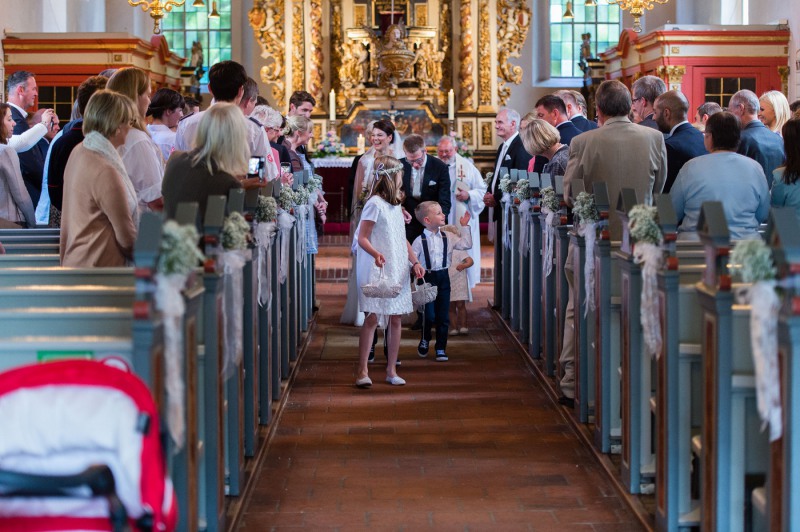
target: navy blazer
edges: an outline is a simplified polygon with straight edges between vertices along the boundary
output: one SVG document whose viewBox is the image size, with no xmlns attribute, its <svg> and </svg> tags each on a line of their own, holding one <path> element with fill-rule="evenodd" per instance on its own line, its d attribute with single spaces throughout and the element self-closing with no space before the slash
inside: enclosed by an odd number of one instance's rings
<svg viewBox="0 0 800 532">
<path fill-rule="evenodd" d="M 588 119 L 582 115 L 577 115 L 571 118 L 571 120 L 576 127 L 583 132 L 595 129 L 598 127 L 597 123 Z"/>
<path fill-rule="evenodd" d="M 441 160 L 428 154 L 426 161 L 421 188 L 421 194 L 419 199 L 414 198 L 412 194 L 412 168 L 405 157 L 400 160 L 403 166 L 403 191 L 405 195 L 403 206 L 412 217 L 412 221 L 406 225 L 406 236 L 408 241 L 413 242 L 422 232 L 424 227 L 415 217 L 415 210 L 418 204 L 424 201 L 437 201 L 445 215 L 449 214 L 451 208 L 450 195 L 450 178 L 448 166 Z"/>
<path fill-rule="evenodd" d="M 704 138 L 703 134 L 693 126 L 687 122 L 678 126 L 670 137 L 665 139 L 665 143 L 667 152 L 667 176 L 664 187 L 663 193 L 668 193 L 680 170 L 686 162 L 695 157 L 708 153 L 704 145 Z"/>
<path fill-rule="evenodd" d="M 556 127 L 560 134 L 560 141 L 562 144 L 569 145 L 572 139 L 583 132 L 574 124 L 568 120 L 557 125 Z"/>
<path fill-rule="evenodd" d="M 42 152 L 41 147 L 37 144 L 26 151 L 18 154 L 20 163 L 21 174 L 27 190 L 35 207 L 37 205 L 41 192 L 43 176 L 44 162 L 46 153 Z M 30 127 L 25 116 L 14 106 L 9 106 L 15 123 L 13 134 L 21 134 L 27 131 Z"/>
<path fill-rule="evenodd" d="M 756 119 L 742 127 L 741 136 L 738 153 L 753 159 L 762 166 L 769 187 L 772 187 L 772 174 L 774 169 L 783 165 L 785 158 L 783 139 L 777 134 L 769 129 L 762 123 Z"/>
<path fill-rule="evenodd" d="M 645 117 L 642 121 L 638 123 L 639 125 L 652 128 L 653 129 L 659 130 L 658 124 L 656 122 L 654 118 L 654 112 Z"/>
</svg>

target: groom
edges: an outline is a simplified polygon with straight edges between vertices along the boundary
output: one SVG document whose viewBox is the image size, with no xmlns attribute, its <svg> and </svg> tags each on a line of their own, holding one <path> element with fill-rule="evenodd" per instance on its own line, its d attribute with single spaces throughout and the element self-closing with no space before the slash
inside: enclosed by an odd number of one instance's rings
<svg viewBox="0 0 800 532">
<path fill-rule="evenodd" d="M 406 237 L 409 242 L 413 242 L 422 232 L 424 228 L 420 222 L 413 216 L 416 206 L 423 201 L 435 201 L 439 203 L 445 215 L 449 214 L 451 208 L 450 191 L 450 178 L 447 164 L 436 158 L 426 154 L 425 143 L 423 137 L 413 133 L 403 140 L 403 149 L 406 156 L 400 161 L 403 165 L 403 191 L 405 195 L 403 207 L 407 213 L 411 214 L 411 221 L 406 224 Z"/>
</svg>

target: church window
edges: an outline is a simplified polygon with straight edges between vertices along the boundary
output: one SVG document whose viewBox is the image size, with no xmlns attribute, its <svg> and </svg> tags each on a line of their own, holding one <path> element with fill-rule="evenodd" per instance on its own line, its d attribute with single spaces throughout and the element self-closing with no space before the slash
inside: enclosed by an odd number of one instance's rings
<svg viewBox="0 0 800 532">
<path fill-rule="evenodd" d="M 222 60 L 230 60 L 232 51 L 231 40 L 231 0 L 216 0 L 216 8 L 219 14 L 219 18 L 209 18 L 208 15 L 211 10 L 211 0 L 205 0 L 205 6 L 196 7 L 190 2 L 186 2 L 183 7 L 176 8 L 162 20 L 162 31 L 172 52 L 188 59 L 192 56 L 193 42 L 201 42 L 204 56 L 203 66 L 205 73 L 200 80 L 200 84 L 207 84 L 208 80 L 207 74 L 210 66 Z"/>
<path fill-rule="evenodd" d="M 707 77 L 705 80 L 705 102 L 713 102 L 717 103 L 724 108 L 728 106 L 730 100 L 733 94 L 741 90 L 747 89 L 756 92 L 756 78 L 722 77 Z"/>
<path fill-rule="evenodd" d="M 619 6 L 609 5 L 602 0 L 598 1 L 596 6 L 586 6 L 584 0 L 576 0 L 570 3 L 575 18 L 563 18 L 567 2 L 563 0 L 550 0 L 550 76 L 560 78 L 582 77 L 582 72 L 579 66 L 582 36 L 587 33 L 591 34 L 591 51 L 593 57 L 597 57 L 598 53 L 618 44 L 621 30 L 621 18 Z"/>
<path fill-rule="evenodd" d="M 67 123 L 71 115 L 73 103 L 76 97 L 77 87 L 65 86 L 47 86 L 39 85 L 38 88 L 37 108 L 50 108 L 54 109 L 60 121 Z"/>
</svg>

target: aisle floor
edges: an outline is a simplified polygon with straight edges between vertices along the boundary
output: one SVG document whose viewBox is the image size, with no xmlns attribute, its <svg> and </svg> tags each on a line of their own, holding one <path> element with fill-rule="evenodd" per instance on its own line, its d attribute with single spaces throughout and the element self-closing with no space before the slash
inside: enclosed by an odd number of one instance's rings
<svg viewBox="0 0 800 532">
<path fill-rule="evenodd" d="M 403 328 L 399 374 L 409 382 L 400 388 L 384 383 L 385 364 L 379 341 L 375 363 L 369 366 L 374 385 L 370 390 L 355 389 L 358 328 L 338 324 L 347 284 L 323 281 L 317 285 L 321 305 L 316 324 L 249 499 L 246 503 L 239 531 L 292 530 L 392 530 L 613 531 L 642 530 L 640 524 L 565 418 L 566 410 L 554 403 L 532 372 L 509 335 L 487 305 L 493 285 L 479 284 L 469 310 L 469 336 L 451 336 L 448 345 L 449 362 L 422 359 L 415 353 L 419 333 Z"/>
</svg>

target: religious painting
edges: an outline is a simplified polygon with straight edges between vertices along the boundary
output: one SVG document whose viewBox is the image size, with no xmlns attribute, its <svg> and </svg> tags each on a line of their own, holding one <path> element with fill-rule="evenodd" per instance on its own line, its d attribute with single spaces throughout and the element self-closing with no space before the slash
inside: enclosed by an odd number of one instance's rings
<svg viewBox="0 0 800 532">
<path fill-rule="evenodd" d="M 481 137 L 480 148 L 493 147 L 493 140 L 492 136 L 493 128 L 493 122 L 481 122 Z"/>
<path fill-rule="evenodd" d="M 415 4 L 414 8 L 415 22 L 416 26 L 428 26 L 428 15 L 427 4 L 423 3 L 424 4 Z"/>
<path fill-rule="evenodd" d="M 429 113 L 424 109 L 413 109 L 409 110 L 396 110 L 393 122 L 401 139 L 411 134 L 418 134 L 424 137 L 427 146 L 434 146 L 444 134 L 444 128 L 441 123 L 433 121 Z M 383 119 L 390 120 L 390 115 L 386 110 L 372 109 L 362 109 L 355 116 L 352 121 L 343 125 L 341 132 L 341 141 L 349 148 L 356 148 L 359 134 L 364 134 L 366 127 L 370 122 Z"/>
<path fill-rule="evenodd" d="M 354 10 L 354 27 L 361 27 L 367 25 L 367 6 L 364 4 L 357 4 L 353 6 Z"/>
</svg>

